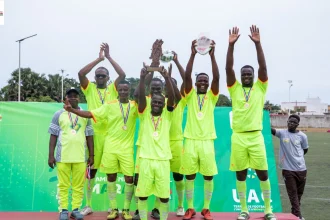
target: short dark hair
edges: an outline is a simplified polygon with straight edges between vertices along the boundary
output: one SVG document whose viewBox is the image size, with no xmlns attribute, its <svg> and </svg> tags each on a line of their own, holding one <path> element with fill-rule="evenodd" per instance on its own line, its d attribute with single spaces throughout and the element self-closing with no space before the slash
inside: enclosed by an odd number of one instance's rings
<svg viewBox="0 0 330 220">
<path fill-rule="evenodd" d="M 163 81 L 159 78 L 155 77 L 156 78 L 152 78 L 151 82 L 161 82 L 162 86 L 163 85 Z"/>
<path fill-rule="evenodd" d="M 151 100 L 154 96 L 159 96 L 163 98 L 165 101 L 165 96 L 161 94 L 154 94 L 151 96 Z"/>
<path fill-rule="evenodd" d="M 125 80 L 121 80 L 118 85 L 123 84 L 125 84 L 130 85 L 129 81 Z"/>
<path fill-rule="evenodd" d="M 177 80 L 176 79 L 172 77 L 171 79 L 175 82 L 175 85 L 177 85 Z"/>
<path fill-rule="evenodd" d="M 209 78 L 208 74 L 204 73 L 200 73 L 196 75 L 196 80 L 197 82 L 197 78 L 202 75 L 204 75 L 208 77 Z"/>
<path fill-rule="evenodd" d="M 294 118 L 298 120 L 298 124 L 300 121 L 300 117 L 297 115 L 295 114 L 293 114 L 289 116 L 289 120 L 290 118 Z"/>
<path fill-rule="evenodd" d="M 108 76 L 109 76 L 109 72 L 107 68 L 103 67 L 99 67 L 94 71 L 96 72 L 98 70 L 105 70 Z"/>
<path fill-rule="evenodd" d="M 241 69 L 241 73 L 243 69 L 246 68 L 251 68 L 253 73 L 254 73 L 254 68 L 252 66 L 248 65 L 244 65 Z"/>
</svg>

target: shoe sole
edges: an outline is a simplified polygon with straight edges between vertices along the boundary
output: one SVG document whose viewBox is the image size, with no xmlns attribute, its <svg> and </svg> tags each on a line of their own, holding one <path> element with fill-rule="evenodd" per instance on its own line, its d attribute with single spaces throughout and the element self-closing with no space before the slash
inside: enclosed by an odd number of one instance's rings
<svg viewBox="0 0 330 220">
<path fill-rule="evenodd" d="M 107 220 L 114 220 L 118 218 L 120 216 L 118 216 L 114 218 L 108 218 L 107 216 Z"/>
<path fill-rule="evenodd" d="M 160 219 L 160 217 L 158 217 L 158 218 L 152 215 L 149 215 L 154 219 Z"/>
<path fill-rule="evenodd" d="M 192 218 L 183 218 L 183 220 L 189 220 L 195 217 L 196 214 L 195 214 L 190 217 Z"/>
</svg>

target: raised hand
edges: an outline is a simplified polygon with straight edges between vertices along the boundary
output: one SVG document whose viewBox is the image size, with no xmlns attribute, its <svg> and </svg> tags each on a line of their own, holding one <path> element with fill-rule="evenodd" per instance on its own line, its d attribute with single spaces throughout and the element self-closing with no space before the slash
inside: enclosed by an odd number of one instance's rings
<svg viewBox="0 0 330 220">
<path fill-rule="evenodd" d="M 100 60 L 104 60 L 105 56 L 104 53 L 104 49 L 103 45 L 101 45 L 99 54 L 99 58 Z"/>
<path fill-rule="evenodd" d="M 212 40 L 211 45 L 210 43 L 211 51 L 210 49 L 209 54 L 211 57 L 214 56 L 215 49 L 215 45 L 216 45 L 215 41 Z"/>
<path fill-rule="evenodd" d="M 235 27 L 233 27 L 232 30 L 229 30 L 229 43 L 230 45 L 234 45 L 240 36 L 239 32 L 239 28 Z"/>
<path fill-rule="evenodd" d="M 251 35 L 249 35 L 250 39 L 255 43 L 259 43 L 260 41 L 259 27 L 258 29 L 256 26 L 257 25 L 253 25 L 250 27 Z"/>
<path fill-rule="evenodd" d="M 102 43 L 101 47 L 103 48 L 105 57 L 108 58 L 110 58 L 110 54 L 109 45 L 106 43 Z"/>
<path fill-rule="evenodd" d="M 140 74 L 140 78 L 145 78 L 148 73 L 147 70 L 147 66 L 144 62 L 143 65 L 144 66 L 141 70 Z"/>
<path fill-rule="evenodd" d="M 173 60 L 174 62 L 178 61 L 178 56 L 176 52 L 174 51 L 171 52 L 174 54 Z"/>
<path fill-rule="evenodd" d="M 72 112 L 72 108 L 73 109 L 67 98 L 66 98 L 64 102 L 62 103 L 64 103 L 63 107 L 66 111 L 71 112 Z"/>
<path fill-rule="evenodd" d="M 169 65 L 171 66 L 169 66 L 167 71 L 164 67 L 163 69 L 160 73 L 164 78 L 168 78 L 171 77 L 172 68 L 172 64 Z"/>
<path fill-rule="evenodd" d="M 197 44 L 197 40 L 193 40 L 195 41 L 192 41 L 191 50 L 191 52 L 194 56 L 197 52 L 196 48 Z"/>
</svg>

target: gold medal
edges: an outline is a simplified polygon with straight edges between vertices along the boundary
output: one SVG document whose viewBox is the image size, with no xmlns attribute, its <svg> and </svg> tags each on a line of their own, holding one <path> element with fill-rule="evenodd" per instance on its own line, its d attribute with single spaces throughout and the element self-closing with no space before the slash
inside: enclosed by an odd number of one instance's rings
<svg viewBox="0 0 330 220">
<path fill-rule="evenodd" d="M 76 133 L 77 132 L 73 129 L 72 128 L 71 133 L 75 135 Z"/>
<path fill-rule="evenodd" d="M 199 117 L 197 118 L 202 118 L 203 117 L 203 113 L 202 112 L 198 112 L 197 116 Z"/>
<path fill-rule="evenodd" d="M 156 130 L 153 134 L 154 137 L 158 137 L 159 135 L 159 134 Z"/>
<path fill-rule="evenodd" d="M 244 106 L 246 109 L 249 108 L 249 103 L 245 103 Z"/>
<path fill-rule="evenodd" d="M 126 131 L 127 130 L 127 126 L 125 124 L 124 126 L 123 124 L 122 129 Z"/>
</svg>

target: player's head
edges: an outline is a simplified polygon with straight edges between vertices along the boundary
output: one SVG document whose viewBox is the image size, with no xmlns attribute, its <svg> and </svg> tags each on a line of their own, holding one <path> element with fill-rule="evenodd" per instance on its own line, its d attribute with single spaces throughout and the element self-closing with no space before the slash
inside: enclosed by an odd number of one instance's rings
<svg viewBox="0 0 330 220">
<path fill-rule="evenodd" d="M 297 115 L 293 114 L 291 115 L 290 115 L 287 122 L 288 130 L 294 132 L 299 125 L 300 119 L 301 118 Z"/>
<path fill-rule="evenodd" d="M 154 94 L 160 94 L 161 96 L 163 89 L 163 83 L 161 79 L 157 78 L 153 78 L 151 81 L 150 86 L 150 93 L 153 97 Z"/>
<path fill-rule="evenodd" d="M 241 68 L 241 81 L 243 86 L 246 87 L 251 87 L 253 85 L 254 79 L 254 69 L 253 67 L 249 65 L 246 65 Z"/>
<path fill-rule="evenodd" d="M 77 108 L 78 107 L 79 99 L 79 91 L 73 87 L 72 87 L 66 91 L 66 97 L 64 98 L 68 99 L 69 102 L 73 108 Z"/>
<path fill-rule="evenodd" d="M 172 85 L 175 86 L 177 86 L 177 82 L 176 79 L 172 78 L 171 77 L 172 81 Z M 164 89 L 165 97 L 168 97 L 167 88 L 165 87 Z"/>
<path fill-rule="evenodd" d="M 199 73 L 196 77 L 196 81 L 195 85 L 197 88 L 197 94 L 206 94 L 207 91 L 209 86 L 209 76 L 205 73 Z"/>
<path fill-rule="evenodd" d="M 119 99 L 122 101 L 127 101 L 129 97 L 130 89 L 130 83 L 128 81 L 124 80 L 123 80 L 119 82 L 117 90 L 118 91 Z"/>
<path fill-rule="evenodd" d="M 98 88 L 105 88 L 107 85 L 108 80 L 109 82 L 109 71 L 104 67 L 98 67 L 95 72 L 95 78 L 96 84 Z"/>
<path fill-rule="evenodd" d="M 161 115 L 162 112 L 165 105 L 165 97 L 163 95 L 159 94 L 154 94 L 151 98 L 151 114 L 155 116 Z"/>
</svg>

